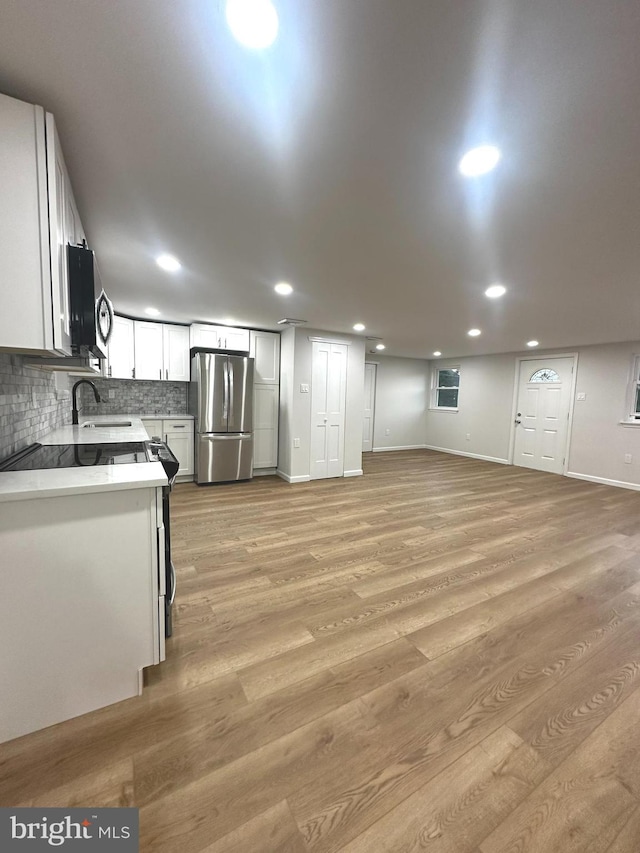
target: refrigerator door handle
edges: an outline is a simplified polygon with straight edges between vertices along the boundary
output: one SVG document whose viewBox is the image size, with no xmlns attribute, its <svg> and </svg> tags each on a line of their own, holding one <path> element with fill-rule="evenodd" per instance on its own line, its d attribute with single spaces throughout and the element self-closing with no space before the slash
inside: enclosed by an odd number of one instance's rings
<svg viewBox="0 0 640 853">
<path fill-rule="evenodd" d="M 229 402 L 228 385 L 228 361 L 225 360 L 223 367 L 223 419 L 228 422 L 228 406 Z"/>
<path fill-rule="evenodd" d="M 220 434 L 200 434 L 197 436 L 199 440 L 214 441 L 228 441 L 247 440 L 252 438 L 252 433 L 222 433 Z"/>
<path fill-rule="evenodd" d="M 232 428 L 234 417 L 233 405 L 234 391 L 234 370 L 232 365 L 227 361 L 229 396 L 229 413 L 228 420 L 229 428 Z"/>
</svg>

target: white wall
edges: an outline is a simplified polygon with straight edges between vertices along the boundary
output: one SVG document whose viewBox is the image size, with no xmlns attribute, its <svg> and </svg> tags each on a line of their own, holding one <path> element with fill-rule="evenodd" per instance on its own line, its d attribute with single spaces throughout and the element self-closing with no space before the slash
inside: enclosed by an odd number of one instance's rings
<svg viewBox="0 0 640 853">
<path fill-rule="evenodd" d="M 280 401 L 279 424 L 278 471 L 290 477 L 292 464 L 291 455 L 292 442 L 291 437 L 291 423 L 293 407 L 295 336 L 295 328 L 286 328 L 281 332 L 280 345 L 281 369 L 280 376 Z"/>
<path fill-rule="evenodd" d="M 429 383 L 429 363 L 425 360 L 379 356 L 371 357 L 377 365 L 373 449 L 378 450 L 424 447 L 426 438 L 426 413 Z"/>
<path fill-rule="evenodd" d="M 427 413 L 426 442 L 430 448 L 451 451 L 506 462 L 508 454 L 512 409 L 515 362 L 516 355 L 510 354 L 430 361 L 431 370 L 440 367 L 460 367 L 459 412 L 438 411 L 430 408 Z"/>
<path fill-rule="evenodd" d="M 586 400 L 575 402 L 568 471 L 573 474 L 628 484 L 640 485 L 640 426 L 623 426 L 618 422 L 627 415 L 627 393 L 633 356 L 640 353 L 640 342 L 632 342 L 579 348 L 576 393 L 586 393 Z M 625 454 L 632 454 L 631 465 L 624 462 Z"/>
<path fill-rule="evenodd" d="M 624 427 L 619 422 L 626 414 L 627 392 L 633 355 L 640 352 L 640 342 L 629 343 L 558 349 L 547 353 L 553 355 L 570 352 L 578 352 L 576 393 L 586 393 L 586 401 L 575 402 L 567 473 L 583 477 L 640 486 L 640 426 Z M 428 410 L 427 414 L 426 445 L 435 449 L 504 461 L 509 459 L 509 441 L 512 424 L 514 384 L 517 356 L 533 355 L 529 352 L 432 361 L 429 366 L 460 366 L 461 375 L 458 413 Z M 632 464 L 624 463 L 625 454 L 632 454 Z M 536 357 L 544 357 L 545 352 L 536 352 Z"/>
<path fill-rule="evenodd" d="M 292 380 L 290 390 L 285 391 L 281 388 L 279 473 L 294 482 L 306 481 L 310 475 L 311 393 L 300 393 L 300 385 L 305 384 L 311 386 L 312 344 L 308 337 L 318 337 L 348 344 L 345 426 L 345 442 L 344 465 L 345 474 L 356 474 L 362 472 L 362 433 L 364 398 L 364 364 L 365 342 L 361 337 L 305 328 L 288 329 L 281 347 L 281 369 L 286 376 L 284 385 L 289 389 L 288 381 Z M 297 438 L 301 442 L 298 448 L 293 448 L 293 441 Z"/>
</svg>

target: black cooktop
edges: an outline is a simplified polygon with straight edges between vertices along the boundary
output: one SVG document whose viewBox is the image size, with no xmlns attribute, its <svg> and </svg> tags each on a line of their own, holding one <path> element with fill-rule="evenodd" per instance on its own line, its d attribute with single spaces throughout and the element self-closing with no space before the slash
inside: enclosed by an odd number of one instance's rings
<svg viewBox="0 0 640 853">
<path fill-rule="evenodd" d="M 48 445 L 35 444 L 8 459 L 0 467 L 0 471 L 15 471 L 78 467 L 87 467 L 118 464 L 127 464 L 149 461 L 144 442 L 125 442 L 121 443 Z"/>
</svg>

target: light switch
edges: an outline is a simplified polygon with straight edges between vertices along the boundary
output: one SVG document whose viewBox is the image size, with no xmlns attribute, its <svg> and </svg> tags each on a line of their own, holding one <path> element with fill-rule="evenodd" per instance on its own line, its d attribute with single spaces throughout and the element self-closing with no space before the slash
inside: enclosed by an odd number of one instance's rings
<svg viewBox="0 0 640 853">
<path fill-rule="evenodd" d="M 300 448 L 300 439 L 298 438 L 294 438 L 293 443 L 294 448 Z"/>
<path fill-rule="evenodd" d="M 309 393 L 309 384 L 303 383 L 300 386 L 300 393 Z"/>
<path fill-rule="evenodd" d="M 586 399 L 586 393 L 584 392 L 578 392 L 576 395 L 576 400 L 579 401 L 585 401 Z"/>
</svg>

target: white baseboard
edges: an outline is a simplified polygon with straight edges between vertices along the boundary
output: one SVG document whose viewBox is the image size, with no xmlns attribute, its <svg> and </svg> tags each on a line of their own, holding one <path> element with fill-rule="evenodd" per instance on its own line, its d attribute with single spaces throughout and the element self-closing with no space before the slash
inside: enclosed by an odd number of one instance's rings
<svg viewBox="0 0 640 853">
<path fill-rule="evenodd" d="M 490 462 L 502 464 L 511 464 L 508 459 L 460 451 L 429 445 L 425 445 L 426 449 L 453 455 L 457 455 Z"/>
<path fill-rule="evenodd" d="M 606 478 L 599 477 L 571 472 L 567 472 L 566 475 L 568 477 L 595 483 L 616 487 L 640 491 L 640 484 L 638 484 Z"/>
<path fill-rule="evenodd" d="M 412 445 L 408 446 L 400 446 L 378 447 L 374 447 L 371 452 L 403 451 L 408 450 L 415 450 L 426 449 L 428 445 Z"/>
<path fill-rule="evenodd" d="M 349 477 L 362 476 L 363 474 L 363 470 L 361 469 L 352 469 L 354 470 L 350 470 L 344 471 L 343 477 Z"/>
<path fill-rule="evenodd" d="M 309 475 L 305 475 L 291 476 L 287 474 L 280 470 L 276 470 L 276 474 L 287 482 L 292 484 L 296 483 L 307 482 L 311 479 Z"/>
<path fill-rule="evenodd" d="M 273 468 L 269 468 L 253 469 L 253 477 L 260 476 L 274 475 L 277 473 L 277 469 L 274 466 Z"/>
</svg>

